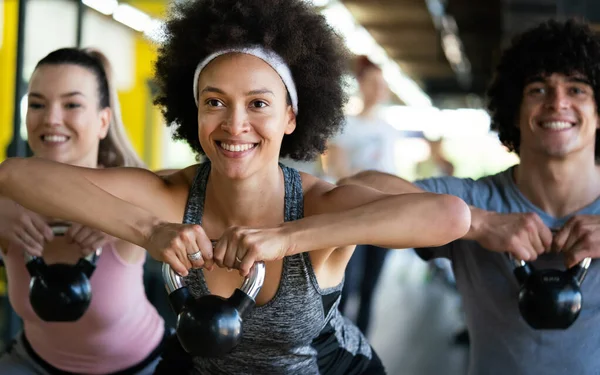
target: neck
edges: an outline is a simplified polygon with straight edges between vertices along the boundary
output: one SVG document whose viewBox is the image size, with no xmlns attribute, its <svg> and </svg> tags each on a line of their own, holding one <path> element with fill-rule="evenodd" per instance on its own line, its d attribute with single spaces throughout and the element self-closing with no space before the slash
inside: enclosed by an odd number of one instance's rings
<svg viewBox="0 0 600 375">
<path fill-rule="evenodd" d="M 375 104 L 365 103 L 363 108 L 361 112 L 360 112 L 358 116 L 364 118 L 373 119 L 377 117 L 377 105 Z"/>
<path fill-rule="evenodd" d="M 76 160 L 71 163 L 72 164 L 76 166 L 84 167 L 89 168 L 98 168 L 99 164 L 98 165 L 99 149 L 97 148 L 91 150 L 84 156 L 79 160 Z"/>
<path fill-rule="evenodd" d="M 432 155 L 432 159 L 438 162 L 441 161 L 445 161 L 445 159 L 442 155 L 441 153 L 435 153 L 433 154 Z"/>
<path fill-rule="evenodd" d="M 592 148 L 592 155 L 588 151 L 570 155 L 566 158 L 561 159 L 557 158 L 553 159 L 544 158 L 544 160 L 528 152 L 521 153 L 521 161 L 515 172 L 514 178 L 519 189 L 531 202 L 552 216 L 558 218 L 571 214 L 590 204 L 600 196 L 600 169 L 595 163 Z"/>
<path fill-rule="evenodd" d="M 210 222 L 223 229 L 233 226 L 257 226 L 264 225 L 273 218 L 279 223 L 282 219 L 285 190 L 283 174 L 279 166 L 277 163 L 256 173 L 249 178 L 241 180 L 233 180 L 224 176 L 212 167 L 207 186 L 205 202 L 205 218 L 208 214 Z"/>
</svg>

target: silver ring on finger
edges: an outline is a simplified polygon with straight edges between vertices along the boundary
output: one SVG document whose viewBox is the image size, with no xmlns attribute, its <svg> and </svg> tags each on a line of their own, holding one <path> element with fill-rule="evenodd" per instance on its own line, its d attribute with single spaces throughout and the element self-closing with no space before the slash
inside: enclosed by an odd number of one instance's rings
<svg viewBox="0 0 600 375">
<path fill-rule="evenodd" d="M 242 262 L 242 260 L 238 257 L 236 256 L 235 258 L 236 262 L 241 264 Z"/>
<path fill-rule="evenodd" d="M 200 251 L 198 251 L 196 252 L 191 254 L 187 254 L 188 259 L 190 259 L 192 261 L 196 261 L 202 258 L 202 255 Z"/>
</svg>

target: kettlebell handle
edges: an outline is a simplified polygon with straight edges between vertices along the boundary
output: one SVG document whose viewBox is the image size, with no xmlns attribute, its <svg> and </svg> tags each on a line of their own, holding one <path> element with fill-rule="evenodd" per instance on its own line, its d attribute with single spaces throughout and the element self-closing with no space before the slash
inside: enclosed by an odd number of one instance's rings
<svg viewBox="0 0 600 375">
<path fill-rule="evenodd" d="M 182 277 L 175 273 L 167 263 L 163 263 L 161 270 L 166 289 L 169 294 L 186 286 L 184 282 Z M 212 247 L 215 248 L 217 241 L 215 240 L 211 240 Z"/>
<path fill-rule="evenodd" d="M 591 264 L 591 257 L 585 258 L 576 265 L 568 269 L 568 271 L 575 279 L 580 286 L 584 280 L 588 270 Z M 534 267 L 528 262 L 514 258 L 513 256 L 509 254 L 509 258 L 514 265 L 517 269 L 521 269 L 529 273 Z"/>
<path fill-rule="evenodd" d="M 569 269 L 569 271 L 573 277 L 577 280 L 578 284 L 580 285 L 582 284 L 584 279 L 591 264 L 591 257 L 586 257 L 588 258 L 584 258 L 581 262 L 574 266 Z"/>
<path fill-rule="evenodd" d="M 52 224 L 49 224 L 55 236 L 64 236 L 70 227 L 71 225 L 68 223 L 56 223 Z M 94 264 L 96 263 L 97 259 L 102 253 L 102 248 L 100 247 L 96 249 L 96 250 L 82 258 L 88 261 L 89 263 Z M 24 253 L 25 262 L 29 263 L 36 260 L 41 257 L 34 256 L 25 252 Z"/>
<path fill-rule="evenodd" d="M 258 294 L 264 283 L 265 273 L 265 266 L 264 262 L 256 262 L 251 269 L 249 274 L 245 279 L 242 285 L 239 289 L 254 300 Z M 183 278 L 174 271 L 167 262 L 162 264 L 162 274 L 167 292 L 170 294 L 186 286 Z M 216 240 L 211 240 L 213 250 L 218 241 Z"/>
<path fill-rule="evenodd" d="M 265 277 L 265 266 L 264 262 L 256 262 L 251 269 L 249 274 L 245 279 L 242 285 L 239 289 L 254 300 L 263 286 Z M 179 275 L 172 269 L 168 263 L 163 263 L 162 268 L 162 273 L 167 291 L 170 294 L 179 289 L 186 287 L 183 277 Z"/>
</svg>

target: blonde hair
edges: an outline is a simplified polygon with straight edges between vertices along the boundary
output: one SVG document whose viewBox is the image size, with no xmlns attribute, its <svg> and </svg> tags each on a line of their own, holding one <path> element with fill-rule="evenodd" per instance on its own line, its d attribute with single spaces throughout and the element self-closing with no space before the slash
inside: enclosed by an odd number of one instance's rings
<svg viewBox="0 0 600 375">
<path fill-rule="evenodd" d="M 109 61 L 105 55 L 96 49 L 89 48 L 82 50 L 87 54 L 97 60 L 103 68 L 108 87 L 108 92 L 109 106 L 112 113 L 108 132 L 106 137 L 100 141 L 98 156 L 98 164 L 107 167 L 116 167 L 121 166 L 146 168 L 145 164 L 140 158 L 134 149 L 126 133 L 121 114 L 120 105 L 114 83 L 112 67 Z"/>
</svg>

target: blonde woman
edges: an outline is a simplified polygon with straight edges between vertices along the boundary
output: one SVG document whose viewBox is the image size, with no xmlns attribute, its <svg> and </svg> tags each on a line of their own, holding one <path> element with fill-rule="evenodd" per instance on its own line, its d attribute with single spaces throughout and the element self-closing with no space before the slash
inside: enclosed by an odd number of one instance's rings
<svg viewBox="0 0 600 375">
<path fill-rule="evenodd" d="M 55 237 L 50 226 L 52 220 L 24 208 L 11 200 L 0 198 L 0 245 L 6 265 L 10 304 L 23 321 L 24 329 L 0 358 L 0 373 L 18 374 L 152 374 L 158 360 L 165 332 L 163 319 L 147 299 L 143 282 L 144 249 L 130 243 L 116 239 L 94 229 L 73 223 L 63 238 Z M 99 51 L 66 48 L 54 51 L 39 61 L 30 80 L 26 121 L 29 144 L 35 157 L 86 168 L 137 167 L 145 166 L 134 151 L 125 133 L 120 114 L 119 104 L 111 78 L 110 63 Z M 59 262 L 73 264 L 81 257 L 100 247 L 102 251 L 90 280 L 93 293 L 91 303 L 81 318 L 71 322 L 46 322 L 35 313 L 28 298 L 30 276 L 25 266 L 24 253 L 35 256 L 42 256 L 47 264 Z"/>
</svg>

